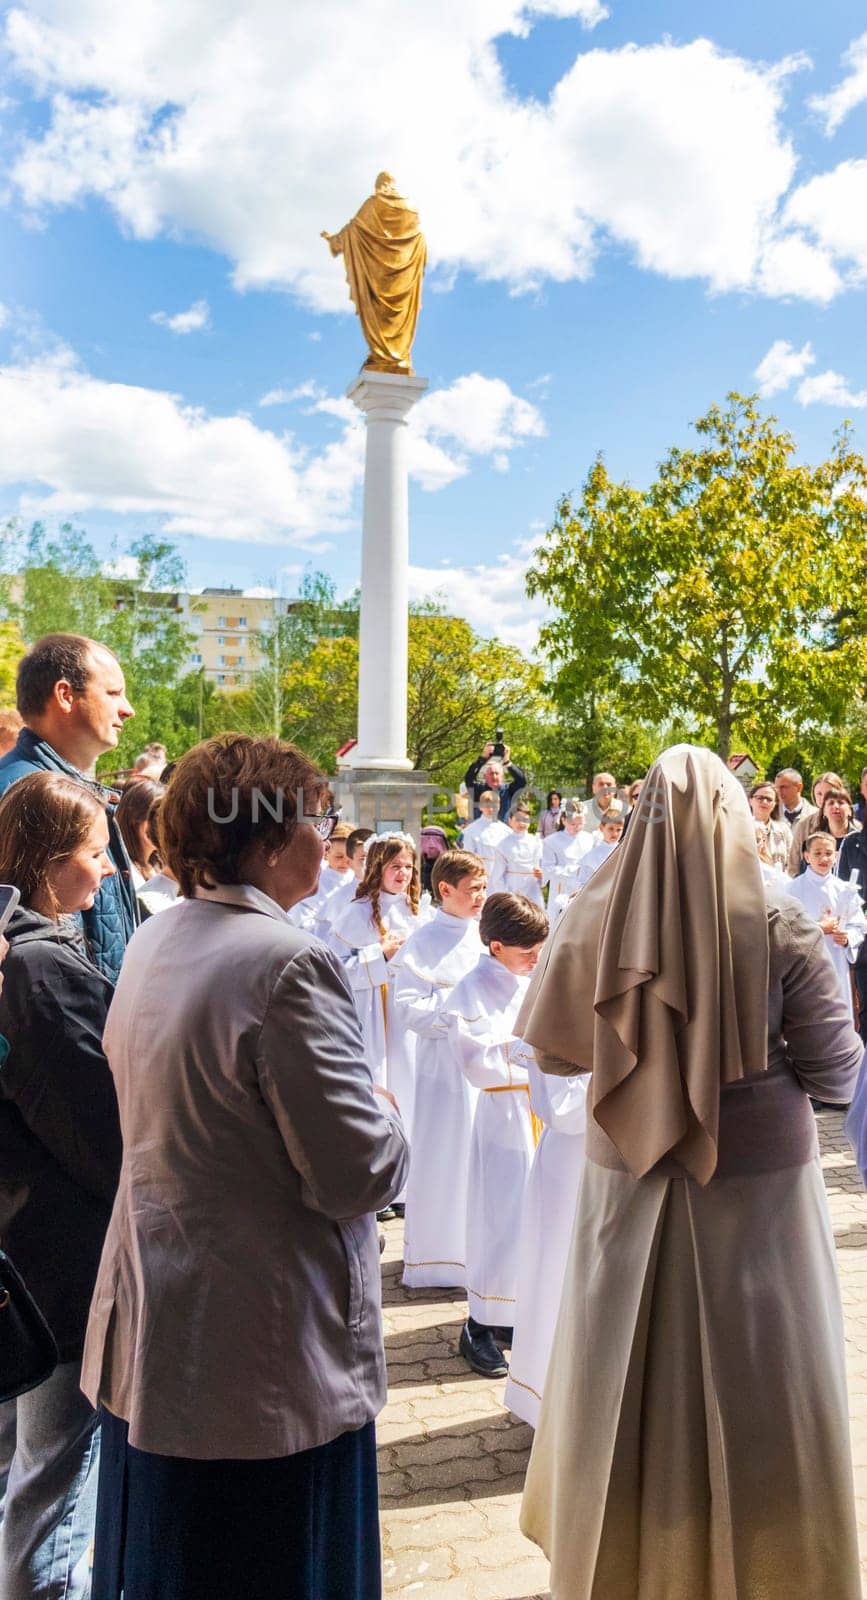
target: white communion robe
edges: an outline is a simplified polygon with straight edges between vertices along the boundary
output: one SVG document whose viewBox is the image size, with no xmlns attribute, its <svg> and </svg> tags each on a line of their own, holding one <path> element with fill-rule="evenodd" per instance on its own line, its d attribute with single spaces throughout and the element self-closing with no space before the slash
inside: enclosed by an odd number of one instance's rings
<svg viewBox="0 0 867 1600">
<path fill-rule="evenodd" d="M 597 834 L 591 848 L 585 855 L 580 864 L 576 884 L 576 890 L 584 886 L 617 846 L 619 841 L 610 844 Z"/>
<path fill-rule="evenodd" d="M 582 830 L 572 836 L 564 830 L 557 830 L 544 839 L 542 853 L 542 884 L 549 887 L 548 912 L 553 921 L 557 918 L 576 889 L 581 862 L 594 846 L 595 836 Z"/>
<path fill-rule="evenodd" d="M 787 883 L 784 891 L 800 902 L 808 913 L 817 921 L 829 911 L 840 919 L 841 929 L 848 934 L 848 946 L 836 945 L 830 935 L 825 935 L 823 941 L 825 950 L 835 969 L 843 998 L 851 1010 L 853 1003 L 851 972 L 867 930 L 867 921 L 861 908 L 859 895 L 855 885 L 847 883 L 832 873 L 823 877 L 807 866 L 803 874 Z"/>
<path fill-rule="evenodd" d="M 519 1229 L 525 1188 L 534 1152 L 534 1136 L 528 1082 L 529 1046 L 513 1036 L 514 1025 L 530 979 L 515 975 L 485 951 L 472 971 L 456 986 L 443 1008 L 453 1052 L 468 1083 L 479 1092 L 472 1129 L 467 1196 L 466 1239 L 466 1269 L 469 1315 L 487 1326 L 512 1325 L 517 1294 Z"/>
<path fill-rule="evenodd" d="M 511 834 L 511 829 L 502 821 L 481 816 L 463 829 L 461 837 L 461 848 L 477 854 L 484 862 L 490 878 L 497 846 L 500 841 Z"/>
<path fill-rule="evenodd" d="M 412 1099 L 412 1068 L 411 1051 L 403 1029 L 395 1021 L 393 999 L 393 963 L 384 958 L 370 900 L 366 899 L 351 901 L 334 925 L 330 942 L 332 948 L 342 961 L 353 993 L 361 1024 L 367 1056 L 375 1081 L 392 1092 L 400 1105 Z M 405 893 L 393 894 L 381 892 L 379 897 L 380 917 L 386 931 L 410 935 L 418 925 Z"/>
<path fill-rule="evenodd" d="M 496 848 L 488 880 L 488 894 L 506 891 L 522 894 L 539 906 L 544 906 L 540 880 L 535 877 L 535 870 L 542 867 L 542 841 L 538 835 L 508 829 L 507 837 L 501 839 Z"/>
<path fill-rule="evenodd" d="M 482 948 L 476 919 L 457 919 L 439 908 L 430 922 L 414 934 L 395 959 L 394 1007 L 407 1038 L 415 1038 L 415 1094 L 409 1177 L 406 1196 L 403 1283 L 410 1287 L 464 1287 L 466 1267 L 466 1204 L 469 1151 L 476 1095 L 464 1078 L 453 1054 L 441 1009 L 456 984 L 475 966 Z"/>
<path fill-rule="evenodd" d="M 524 1421 L 536 1427 L 566 1269 L 577 1199 L 584 1168 L 588 1076 L 581 1074 L 566 1078 L 543 1074 L 533 1058 L 529 1066 L 530 1101 L 534 1112 L 544 1125 L 526 1186 L 520 1231 L 517 1303 L 508 1378 L 504 1398 L 505 1406 Z"/>
<path fill-rule="evenodd" d="M 318 885 L 314 893 L 292 906 L 288 914 L 289 920 L 296 926 L 323 938 L 327 936 L 331 918 L 329 908 L 334 894 L 344 887 L 356 882 L 352 869 L 348 868 L 342 872 L 337 872 L 326 863 L 322 866 Z"/>
</svg>

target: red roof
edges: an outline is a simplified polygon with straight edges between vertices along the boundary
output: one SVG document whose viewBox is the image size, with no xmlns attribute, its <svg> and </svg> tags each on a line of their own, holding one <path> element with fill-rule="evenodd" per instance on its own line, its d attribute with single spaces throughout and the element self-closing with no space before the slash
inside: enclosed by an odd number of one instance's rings
<svg viewBox="0 0 867 1600">
<path fill-rule="evenodd" d="M 338 760 L 349 753 L 357 744 L 357 738 L 352 738 L 337 750 L 336 757 Z"/>
</svg>

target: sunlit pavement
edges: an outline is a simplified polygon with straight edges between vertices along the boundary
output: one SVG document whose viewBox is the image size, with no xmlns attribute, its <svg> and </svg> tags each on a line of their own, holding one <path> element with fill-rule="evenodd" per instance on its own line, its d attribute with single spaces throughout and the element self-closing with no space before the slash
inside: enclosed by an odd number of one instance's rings
<svg viewBox="0 0 867 1600">
<path fill-rule="evenodd" d="M 504 1380 L 490 1381 L 471 1373 L 457 1353 L 457 1339 L 467 1308 L 459 1292 L 404 1290 L 400 1284 L 403 1223 L 386 1223 L 387 1248 L 383 1258 L 384 1321 L 389 1370 L 389 1402 L 378 1423 L 385 1595 L 423 1600 L 546 1600 L 548 1563 L 518 1532 L 518 1509 L 532 1433 L 502 1408 Z M 842 1115 L 823 1111 L 818 1118 L 823 1166 L 836 1239 L 845 1313 L 853 1447 L 863 1570 L 867 1575 L 867 1197 L 842 1132 Z"/>
</svg>

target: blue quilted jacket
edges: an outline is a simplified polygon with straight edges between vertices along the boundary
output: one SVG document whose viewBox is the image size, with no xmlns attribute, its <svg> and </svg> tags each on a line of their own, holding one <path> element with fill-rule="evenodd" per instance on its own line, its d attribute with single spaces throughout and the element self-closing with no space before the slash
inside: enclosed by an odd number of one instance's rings
<svg viewBox="0 0 867 1600">
<path fill-rule="evenodd" d="M 129 859 L 114 817 L 114 792 L 87 778 L 77 769 L 62 759 L 52 747 L 26 727 L 21 730 L 15 747 L 0 760 L 0 795 L 20 778 L 36 771 L 56 771 L 74 779 L 106 800 L 109 832 L 109 855 L 116 868 L 115 874 L 103 881 L 92 908 L 79 915 L 93 961 L 99 969 L 112 983 L 116 981 L 127 944 L 138 924 L 139 918 Z"/>
</svg>

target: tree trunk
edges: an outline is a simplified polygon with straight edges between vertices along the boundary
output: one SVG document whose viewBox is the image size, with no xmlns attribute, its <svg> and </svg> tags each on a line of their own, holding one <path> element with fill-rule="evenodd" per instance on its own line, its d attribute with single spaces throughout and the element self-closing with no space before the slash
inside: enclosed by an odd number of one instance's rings
<svg viewBox="0 0 867 1600">
<path fill-rule="evenodd" d="M 725 712 L 717 715 L 717 753 L 722 760 L 728 762 L 731 752 L 732 716 L 729 709 Z"/>
</svg>

